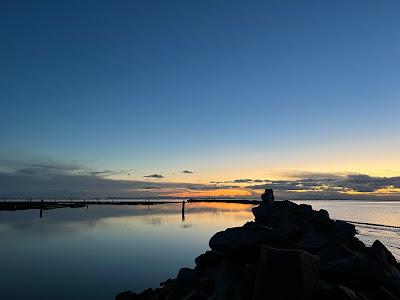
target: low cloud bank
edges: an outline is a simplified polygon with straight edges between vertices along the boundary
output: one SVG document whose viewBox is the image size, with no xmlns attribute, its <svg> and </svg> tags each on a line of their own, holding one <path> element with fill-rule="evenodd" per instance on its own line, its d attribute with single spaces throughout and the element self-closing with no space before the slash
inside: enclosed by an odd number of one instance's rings
<svg viewBox="0 0 400 300">
<path fill-rule="evenodd" d="M 130 170 L 117 171 L 107 170 L 101 171 L 85 170 L 84 166 L 79 165 L 55 164 L 44 164 L 0 162 L 3 171 L 0 171 L 0 197 L 112 197 L 161 197 L 173 194 L 186 193 L 199 190 L 206 191 L 227 188 L 209 184 L 198 184 L 174 182 L 163 182 L 147 180 L 120 180 L 107 178 L 107 176 L 123 173 Z M 150 179 L 160 179 L 165 177 L 157 174 L 143 176 Z"/>
<path fill-rule="evenodd" d="M 249 189 L 261 189 L 270 188 L 281 191 L 310 191 L 315 192 L 319 191 L 324 192 L 336 192 L 357 193 L 361 193 L 384 192 L 388 193 L 392 192 L 397 193 L 400 188 L 400 177 L 377 177 L 361 174 L 350 174 L 350 175 L 319 178 L 317 177 L 292 180 L 265 180 L 264 184 L 249 185 L 245 187 Z"/>
<path fill-rule="evenodd" d="M 165 197 L 170 195 L 190 197 L 198 195 L 215 197 L 219 195 L 227 195 L 239 198 L 257 198 L 263 189 L 270 188 L 274 189 L 278 199 L 389 199 L 400 199 L 400 177 L 376 177 L 363 174 L 349 174 L 345 175 L 324 173 L 299 172 L 284 175 L 291 180 L 277 180 L 242 178 L 226 181 L 215 181 L 205 184 L 163 181 L 164 176 L 157 173 L 145 176 L 144 180 L 121 180 L 108 178 L 109 176 L 127 173 L 133 170 L 90 170 L 79 164 L 35 163 L 27 163 L 7 161 L 0 161 L 0 197 L 138 197 Z M 193 171 L 181 171 L 189 174 Z"/>
</svg>

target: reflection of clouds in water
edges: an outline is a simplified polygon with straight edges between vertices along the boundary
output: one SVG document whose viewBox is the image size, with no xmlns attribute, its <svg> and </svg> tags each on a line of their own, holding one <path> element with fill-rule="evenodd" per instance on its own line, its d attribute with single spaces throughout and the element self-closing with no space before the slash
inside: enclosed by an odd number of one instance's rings
<svg viewBox="0 0 400 300">
<path fill-rule="evenodd" d="M 143 205 L 120 205 L 122 206 L 109 205 L 99 206 L 95 205 L 89 206 L 89 209 L 83 208 L 62 208 L 43 211 L 43 218 L 39 219 L 39 210 L 32 210 L 0 212 L 0 225 L 1 230 L 9 230 L 46 233 L 75 232 L 82 230 L 83 227 L 92 228 L 99 224 L 106 224 L 106 220 L 125 217 L 150 216 L 143 219 L 146 224 L 157 226 L 162 224 L 163 217 L 176 215 L 177 220 L 181 220 L 182 212 L 182 207 L 181 203 L 170 203 L 172 204 L 152 205 L 148 207 Z M 187 203 L 185 207 L 186 218 L 194 218 L 193 221 L 197 218 L 209 217 L 214 218 L 218 218 L 225 216 L 237 220 L 241 220 L 248 219 L 251 212 L 252 205 L 235 204 L 225 203 Z M 188 224 L 184 224 L 182 228 L 192 228 Z"/>
<path fill-rule="evenodd" d="M 252 219 L 252 214 L 251 210 L 255 205 L 242 204 L 228 203 L 190 203 L 185 211 L 187 215 L 186 217 L 189 219 L 191 214 L 203 214 L 214 217 L 214 218 L 218 218 L 222 216 L 230 217 L 236 220 L 244 220 L 242 219 L 248 220 L 250 215 Z"/>
<path fill-rule="evenodd" d="M 249 219 L 248 215 L 237 215 L 239 216 L 234 216 L 234 220 L 240 221 L 245 220 L 247 221 L 253 221 L 254 218 L 253 218 L 250 220 Z"/>
</svg>

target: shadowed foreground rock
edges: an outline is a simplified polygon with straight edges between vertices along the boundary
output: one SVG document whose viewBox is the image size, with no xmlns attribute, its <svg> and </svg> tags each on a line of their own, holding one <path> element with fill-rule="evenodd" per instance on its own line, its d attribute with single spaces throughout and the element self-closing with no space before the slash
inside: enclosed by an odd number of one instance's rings
<svg viewBox="0 0 400 300">
<path fill-rule="evenodd" d="M 330 220 L 327 210 L 314 211 L 310 205 L 300 205 L 287 201 L 275 201 L 269 199 L 253 209 L 255 220 L 247 223 L 241 227 L 229 228 L 214 235 L 209 242 L 210 250 L 196 258 L 196 267 L 192 269 L 184 268 L 180 270 L 176 279 L 169 279 L 161 284 L 160 288 L 146 290 L 139 294 L 128 291 L 118 294 L 115 300 L 152 299 L 185 299 L 189 300 L 206 299 L 214 300 L 265 299 L 278 300 L 301 299 L 356 300 L 389 300 L 400 299 L 400 265 L 386 247 L 380 241 L 375 241 L 371 247 L 367 247 L 355 237 L 356 231 L 354 225 L 341 221 Z"/>
</svg>

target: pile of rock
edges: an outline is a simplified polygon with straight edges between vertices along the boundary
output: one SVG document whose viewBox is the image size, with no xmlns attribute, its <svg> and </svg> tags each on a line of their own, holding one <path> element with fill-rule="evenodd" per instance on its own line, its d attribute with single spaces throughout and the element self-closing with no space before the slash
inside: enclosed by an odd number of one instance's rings
<svg viewBox="0 0 400 300">
<path fill-rule="evenodd" d="M 116 300 L 149 299 L 265 299 L 352 299 L 389 300 L 400 299 L 400 265 L 380 241 L 375 241 L 371 247 L 367 247 L 355 237 L 356 231 L 354 225 L 341 221 L 335 221 L 329 218 L 328 212 L 324 210 L 314 211 L 310 205 L 300 205 L 287 201 L 273 201 L 273 196 L 263 197 L 264 202 L 253 209 L 255 220 L 240 227 L 230 228 L 215 234 L 209 242 L 210 250 L 196 258 L 196 265 L 194 269 L 182 268 L 175 279 L 170 279 L 162 283 L 160 288 L 146 290 L 139 294 L 128 291 L 117 295 Z"/>
</svg>

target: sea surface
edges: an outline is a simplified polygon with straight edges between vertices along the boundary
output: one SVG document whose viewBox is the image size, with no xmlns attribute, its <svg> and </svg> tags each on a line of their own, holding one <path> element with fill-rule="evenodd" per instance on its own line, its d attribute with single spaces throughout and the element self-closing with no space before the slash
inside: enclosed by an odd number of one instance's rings
<svg viewBox="0 0 400 300">
<path fill-rule="evenodd" d="M 181 267 L 192 267 L 197 256 L 208 249 L 208 241 L 213 234 L 228 227 L 239 226 L 253 219 L 251 205 L 219 203 L 187 203 L 182 214 L 182 204 L 170 204 L 143 206 L 123 206 L 91 205 L 87 208 L 63 208 L 44 211 L 41 219 L 38 210 L 12 211 L 13 212 L 0 211 L 0 299 L 14 300 L 18 299 L 66 299 L 70 300 L 113 299 L 117 293 L 126 290 L 139 291 L 148 287 L 157 287 L 159 283 L 170 277 L 175 277 Z M 332 218 L 358 222 L 397 226 L 397 228 L 369 225 L 357 225 L 358 237 L 367 244 L 371 244 L 375 239 L 380 239 L 400 260 L 400 202 L 342 201 L 328 201 L 300 201 L 312 205 L 316 209 L 327 209 Z"/>
</svg>

